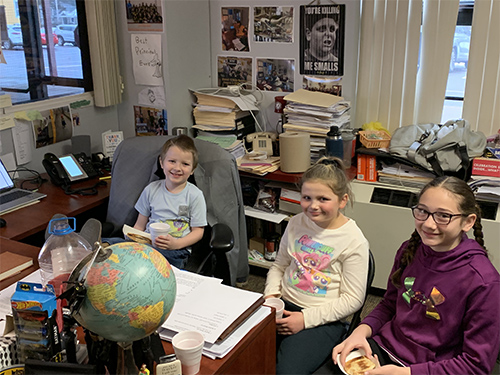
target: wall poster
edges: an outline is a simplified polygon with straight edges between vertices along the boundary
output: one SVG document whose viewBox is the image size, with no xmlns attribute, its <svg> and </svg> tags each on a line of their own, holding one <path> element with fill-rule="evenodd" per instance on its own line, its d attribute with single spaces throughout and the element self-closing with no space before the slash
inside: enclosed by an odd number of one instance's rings
<svg viewBox="0 0 500 375">
<path fill-rule="evenodd" d="M 252 58 L 246 58 L 223 56 L 218 56 L 218 87 L 226 87 L 232 85 L 239 85 L 243 83 L 252 83 Z"/>
<path fill-rule="evenodd" d="M 343 75 L 344 63 L 345 19 L 345 5 L 335 5 L 309 5 L 300 7 L 300 73 L 312 75 L 325 75 L 338 76 Z"/>
<path fill-rule="evenodd" d="M 338 96 L 342 96 L 342 77 L 338 76 L 312 76 L 305 75 L 303 78 L 303 88 L 310 91 L 316 91 L 330 94 Z"/>
<path fill-rule="evenodd" d="M 267 91 L 292 92 L 294 91 L 294 83 L 295 59 L 279 59 L 259 58 L 257 61 L 257 86 L 260 90 Z"/>
<path fill-rule="evenodd" d="M 272 42 L 293 43 L 293 7 L 286 7 L 279 6 L 275 7 L 254 7 L 254 42 Z"/>
<path fill-rule="evenodd" d="M 249 22 L 249 7 L 233 8 L 221 7 L 222 33 L 222 49 L 229 51 L 240 51 L 249 52 L 248 30 Z"/>
<path fill-rule="evenodd" d="M 126 14 L 128 31 L 159 32 L 163 32 L 162 0 L 156 0 L 149 1 L 139 0 L 124 0 L 126 7 Z"/>
</svg>

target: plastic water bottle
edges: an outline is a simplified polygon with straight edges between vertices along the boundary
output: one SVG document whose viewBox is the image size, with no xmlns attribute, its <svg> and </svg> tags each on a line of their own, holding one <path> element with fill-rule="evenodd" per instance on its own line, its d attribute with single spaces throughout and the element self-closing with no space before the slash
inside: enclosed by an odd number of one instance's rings
<svg viewBox="0 0 500 375">
<path fill-rule="evenodd" d="M 57 295 L 62 294 L 61 287 L 62 283 L 68 280 L 74 268 L 81 260 L 92 252 L 92 246 L 82 237 L 74 232 L 76 227 L 76 222 L 75 218 L 60 218 L 49 221 L 49 232 L 51 235 L 44 244 L 39 254 L 38 259 L 41 275 L 43 285 L 50 284 L 54 286 Z M 68 223 L 73 221 L 73 227 Z"/>
<path fill-rule="evenodd" d="M 341 133 L 338 126 L 331 126 L 326 138 L 326 152 L 327 156 L 331 156 L 340 158 L 342 160 L 344 156 L 343 151 L 343 142 L 342 138 Z"/>
</svg>

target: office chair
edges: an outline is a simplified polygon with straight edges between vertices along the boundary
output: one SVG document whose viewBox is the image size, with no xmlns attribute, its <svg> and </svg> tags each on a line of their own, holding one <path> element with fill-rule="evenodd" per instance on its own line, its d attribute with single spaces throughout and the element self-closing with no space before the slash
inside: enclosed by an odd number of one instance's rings
<svg viewBox="0 0 500 375">
<path fill-rule="evenodd" d="M 362 305 L 352 316 L 351 320 L 347 325 L 347 330 L 341 341 L 346 339 L 354 330 L 358 326 L 361 321 L 361 314 L 365 305 L 369 290 L 371 287 L 374 278 L 375 270 L 375 263 L 373 255 L 370 249 L 369 252 L 369 264 L 367 278 L 367 284 L 366 288 L 365 297 Z M 334 374 L 332 375 L 342 374 L 342 371 L 335 365 L 333 363 L 332 359 L 328 358 L 326 362 L 315 371 L 314 374 L 319 375 Z"/>
<path fill-rule="evenodd" d="M 192 254 L 185 269 L 198 273 L 209 274 L 222 279 L 226 285 L 235 285 L 237 278 L 247 279 L 249 273 L 246 226 L 241 186 L 236 163 L 232 155 L 216 144 L 200 140 L 194 139 L 199 156 L 198 165 L 194 172 L 194 182 L 204 195 L 207 207 L 207 221 L 212 230 L 206 229 L 202 240 L 192 247 Z M 111 187 L 106 222 L 103 226 L 103 237 L 123 236 L 122 230 L 123 224 L 134 225 L 138 214 L 134 206 L 145 186 L 158 178 L 158 159 L 162 146 L 171 136 L 144 136 L 128 138 L 121 142 L 113 155 Z"/>
</svg>

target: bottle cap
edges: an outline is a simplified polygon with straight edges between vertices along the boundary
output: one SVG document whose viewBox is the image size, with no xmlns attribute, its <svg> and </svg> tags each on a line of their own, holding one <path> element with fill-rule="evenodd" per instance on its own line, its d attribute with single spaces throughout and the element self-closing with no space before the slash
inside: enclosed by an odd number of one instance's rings
<svg viewBox="0 0 500 375">
<path fill-rule="evenodd" d="M 338 126 L 332 126 L 331 125 L 330 130 L 327 134 L 327 136 L 338 136 L 342 134 L 340 132 Z"/>
<path fill-rule="evenodd" d="M 166 363 L 172 362 L 173 361 L 177 359 L 176 356 L 175 352 L 174 354 L 170 354 L 163 356 L 162 355 L 159 359 L 161 364 Z"/>
</svg>

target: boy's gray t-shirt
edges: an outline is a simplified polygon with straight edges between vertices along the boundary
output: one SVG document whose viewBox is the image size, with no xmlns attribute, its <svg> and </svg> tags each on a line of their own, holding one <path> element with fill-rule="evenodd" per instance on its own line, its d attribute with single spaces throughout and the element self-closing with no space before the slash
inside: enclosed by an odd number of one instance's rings
<svg viewBox="0 0 500 375">
<path fill-rule="evenodd" d="M 148 233 L 150 224 L 157 222 L 167 223 L 171 228 L 171 234 L 173 237 L 180 238 L 184 237 L 191 232 L 191 227 L 203 227 L 207 225 L 207 218 L 206 203 L 203 194 L 200 189 L 188 181 L 186 186 L 180 193 L 174 194 L 168 191 L 165 185 L 165 180 L 161 179 L 153 182 L 146 186 L 135 205 L 135 209 L 141 214 L 150 218 L 145 229 Z"/>
</svg>

